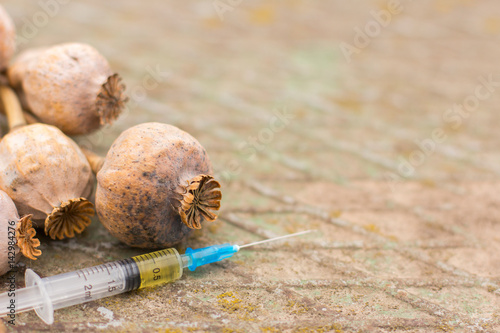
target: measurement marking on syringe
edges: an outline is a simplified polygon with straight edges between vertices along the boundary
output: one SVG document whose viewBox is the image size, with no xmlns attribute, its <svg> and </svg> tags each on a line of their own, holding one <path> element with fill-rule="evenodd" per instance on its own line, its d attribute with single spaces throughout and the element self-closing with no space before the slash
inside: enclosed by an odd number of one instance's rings
<svg viewBox="0 0 500 333">
<path fill-rule="evenodd" d="M 154 259 L 151 254 L 147 254 L 148 257 L 149 255 L 149 257 L 153 262 L 153 263 L 157 264 L 156 263 Z"/>
<path fill-rule="evenodd" d="M 108 273 L 108 275 L 112 275 L 111 274 L 107 266 L 109 265 L 105 264 L 104 266 L 106 269 Z"/>
<path fill-rule="evenodd" d="M 79 270 L 81 271 L 83 276 L 85 280 L 86 282 L 87 280 L 87 278 L 84 272 L 82 271 L 84 270 Z"/>
</svg>

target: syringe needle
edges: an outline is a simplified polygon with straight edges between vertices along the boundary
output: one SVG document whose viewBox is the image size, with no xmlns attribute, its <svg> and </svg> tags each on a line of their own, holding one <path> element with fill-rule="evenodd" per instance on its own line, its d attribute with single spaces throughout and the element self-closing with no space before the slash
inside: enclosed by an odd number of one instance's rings
<svg viewBox="0 0 500 333">
<path fill-rule="evenodd" d="M 306 230 L 308 231 L 304 231 L 291 234 L 283 236 L 281 236 L 265 240 L 251 243 L 239 246 L 239 248 L 243 248 L 252 246 L 260 244 L 274 241 L 286 238 L 294 237 L 312 232 L 317 230 Z"/>
</svg>

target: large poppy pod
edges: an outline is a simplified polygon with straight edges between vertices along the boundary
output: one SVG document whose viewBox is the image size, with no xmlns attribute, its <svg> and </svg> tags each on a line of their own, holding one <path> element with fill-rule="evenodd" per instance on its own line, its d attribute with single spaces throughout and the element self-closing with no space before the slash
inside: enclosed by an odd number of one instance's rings
<svg viewBox="0 0 500 333">
<path fill-rule="evenodd" d="M 221 193 L 219 189 L 220 185 L 213 177 L 212 165 L 205 150 L 197 140 L 187 133 L 171 125 L 156 123 L 146 123 L 131 128 L 122 133 L 110 148 L 102 167 L 97 174 L 98 186 L 96 193 L 96 208 L 101 222 L 113 235 L 130 246 L 146 248 L 155 248 L 171 246 L 186 238 L 195 229 L 201 229 L 203 221 L 213 221 L 218 217 L 215 213 L 220 207 Z"/>
</svg>

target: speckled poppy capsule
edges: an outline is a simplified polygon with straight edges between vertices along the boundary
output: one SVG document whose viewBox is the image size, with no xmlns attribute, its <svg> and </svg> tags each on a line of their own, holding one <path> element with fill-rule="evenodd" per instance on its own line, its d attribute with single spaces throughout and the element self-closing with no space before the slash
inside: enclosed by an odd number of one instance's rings
<svg viewBox="0 0 500 333">
<path fill-rule="evenodd" d="M 4 71 L 7 67 L 10 60 L 15 52 L 15 27 L 13 21 L 3 7 L 0 4 L 0 72 Z"/>
<path fill-rule="evenodd" d="M 109 124 L 118 118 L 128 99 L 124 94 L 125 87 L 121 82 L 120 76 L 112 71 L 107 61 L 99 52 L 89 45 L 77 43 L 70 43 L 53 46 L 48 48 L 28 50 L 18 56 L 14 61 L 8 72 L 10 84 L 18 90 L 23 97 L 23 101 L 29 109 L 41 122 L 59 127 L 66 135 L 78 135 L 87 134 L 99 129 L 102 125 Z"/>
<path fill-rule="evenodd" d="M 8 195 L 4 192 L 0 190 L 0 239 L 3 239 L 0 243 L 0 275 L 4 274 L 13 268 L 12 266 L 19 261 L 21 254 L 31 259 L 36 260 L 36 256 L 41 255 L 41 251 L 37 248 L 40 244 L 39 240 L 35 238 L 36 232 L 32 227 L 31 216 L 29 215 L 20 218 L 14 203 Z"/>
<path fill-rule="evenodd" d="M 23 126 L 21 110 L 13 92 L 8 87 L 0 87 L 0 95 L 5 107 L 11 130 L 0 142 L 0 189 L 7 193 L 15 203 L 21 215 L 32 214 L 36 227 L 44 227 L 46 233 L 53 239 L 57 238 L 74 237 L 75 233 L 81 233 L 91 222 L 90 218 L 94 215 L 93 205 L 86 198 L 91 194 L 94 178 L 89 164 L 77 144 L 55 127 L 43 124 L 38 124 Z"/>
<path fill-rule="evenodd" d="M 116 237 L 130 246 L 146 248 L 157 248 L 171 246 L 183 240 L 195 229 L 200 229 L 204 221 L 213 221 L 218 217 L 215 213 L 220 207 L 221 194 L 220 185 L 212 176 L 212 165 L 205 150 L 197 140 L 187 133 L 171 125 L 156 123 L 145 123 L 126 130 L 113 144 L 107 155 L 104 163 L 97 175 L 98 185 L 96 193 L 96 209 L 103 225 Z"/>
</svg>

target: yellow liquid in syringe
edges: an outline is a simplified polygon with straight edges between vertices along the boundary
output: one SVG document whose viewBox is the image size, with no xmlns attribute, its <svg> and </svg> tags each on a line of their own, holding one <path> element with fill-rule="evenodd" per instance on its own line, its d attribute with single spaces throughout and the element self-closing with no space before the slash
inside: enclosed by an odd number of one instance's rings
<svg viewBox="0 0 500 333">
<path fill-rule="evenodd" d="M 135 261 L 139 269 L 140 277 L 140 284 L 139 288 L 143 288 L 174 281 L 179 279 L 182 277 L 183 269 L 183 263 L 181 257 L 176 249 L 171 248 L 130 258 Z"/>
</svg>

